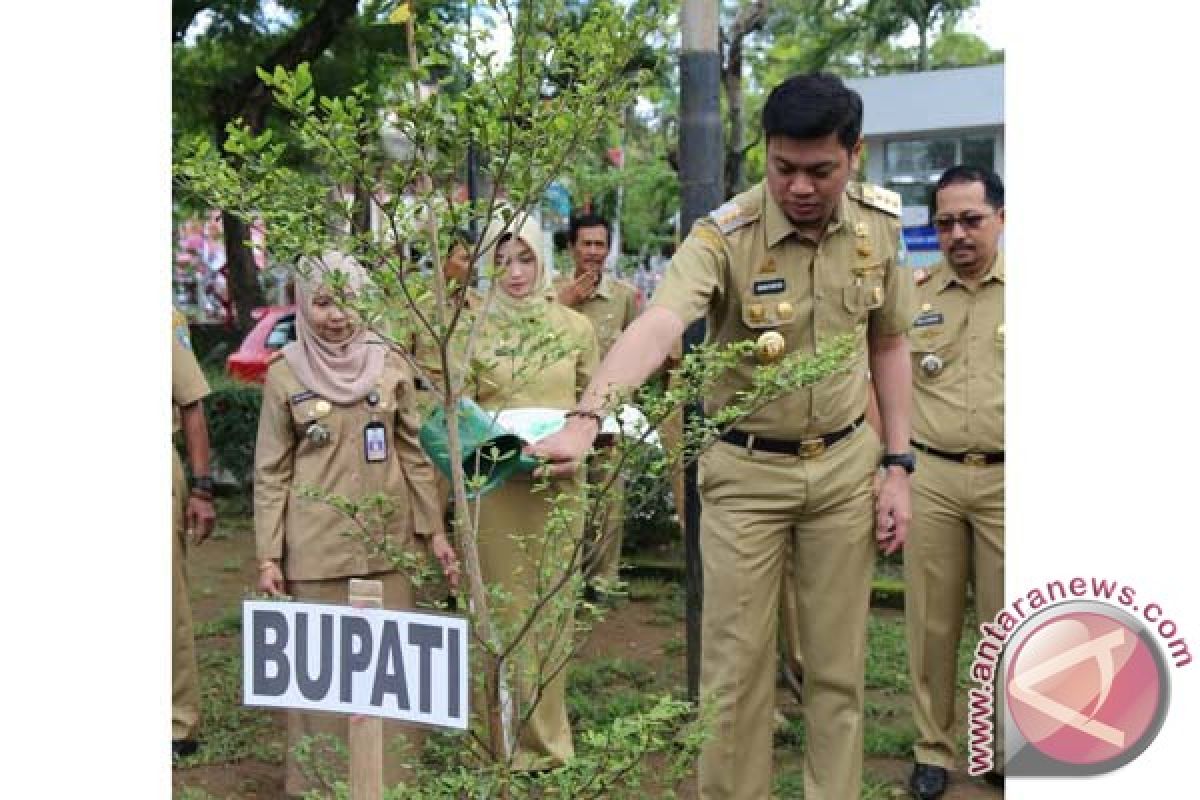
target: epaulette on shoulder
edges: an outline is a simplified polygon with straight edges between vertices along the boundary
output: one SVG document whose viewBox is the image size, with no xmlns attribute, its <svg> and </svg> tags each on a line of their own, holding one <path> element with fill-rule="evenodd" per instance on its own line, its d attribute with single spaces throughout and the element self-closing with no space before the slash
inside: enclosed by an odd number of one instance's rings
<svg viewBox="0 0 1200 800">
<path fill-rule="evenodd" d="M 857 194 L 858 199 L 866 205 L 896 217 L 901 216 L 902 204 L 901 194 L 891 190 L 870 184 L 862 183 Z"/>
<path fill-rule="evenodd" d="M 709 217 L 722 234 L 726 235 L 754 221 L 756 215 L 745 210 L 735 202 L 731 201 L 710 212 Z"/>
</svg>

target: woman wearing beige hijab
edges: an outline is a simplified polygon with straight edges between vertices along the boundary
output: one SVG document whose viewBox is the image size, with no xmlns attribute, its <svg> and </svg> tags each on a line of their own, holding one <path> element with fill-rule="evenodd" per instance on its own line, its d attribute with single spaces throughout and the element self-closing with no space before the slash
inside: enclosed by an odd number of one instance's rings
<svg viewBox="0 0 1200 800">
<path fill-rule="evenodd" d="M 350 257 L 331 251 L 316 259 L 306 259 L 297 278 L 297 336 L 268 367 L 255 453 L 254 510 L 260 590 L 309 602 L 347 604 L 349 578 L 366 577 L 382 581 L 384 609 L 411 609 L 414 602 L 412 580 L 360 537 L 344 535 L 360 529 L 329 504 L 300 496 L 303 488 L 343 496 L 354 502 L 380 493 L 386 496 L 393 512 L 384 524 L 367 525 L 374 544 L 386 538 L 393 549 L 415 551 L 417 540 L 426 541 L 451 583 L 458 581 L 458 560 L 446 539 L 435 493 L 433 468 L 418 444 L 413 377 L 408 365 L 369 332 L 352 310 L 340 308 L 325 279 L 328 273 L 342 273 L 348 295 L 360 293 L 368 281 L 363 268 Z M 305 737 L 333 737 L 346 742 L 348 716 L 340 714 L 288 711 L 285 793 L 295 797 L 321 785 L 311 777 L 314 766 L 328 764 L 333 752 L 327 739 L 311 741 L 316 764 L 300 764 L 293 749 Z M 418 757 L 423 738 L 416 728 L 385 721 L 385 783 L 392 786 L 408 777 L 405 764 Z"/>
<path fill-rule="evenodd" d="M 566 662 L 574 629 L 573 613 L 579 580 L 576 551 L 584 524 L 580 513 L 565 526 L 551 525 L 551 533 L 544 532 L 552 509 L 551 500 L 561 493 L 581 495 L 581 476 L 552 480 L 548 489 L 535 491 L 535 484 L 528 475 L 514 477 L 482 498 L 478 541 L 484 582 L 502 587 L 507 596 L 494 607 L 506 644 L 524 626 L 538 597 L 558 582 L 573 556 L 577 565 L 568 583 L 541 610 L 509 662 L 508 680 L 515 688 L 517 717 L 521 721 L 513 767 L 519 770 L 545 769 L 563 765 L 574 755 L 565 705 Z M 542 258 L 543 234 L 535 221 L 527 218 L 521 226 L 492 223 L 483 241 L 496 271 L 496 288 L 485 312 L 479 358 L 489 368 L 474 380 L 474 399 L 487 411 L 521 407 L 572 409 L 596 366 L 598 347 L 592 326 L 586 317 L 556 302 Z M 529 320 L 542 321 L 561 337 L 561 356 L 531 357 L 518 343 L 516 329 Z"/>
</svg>

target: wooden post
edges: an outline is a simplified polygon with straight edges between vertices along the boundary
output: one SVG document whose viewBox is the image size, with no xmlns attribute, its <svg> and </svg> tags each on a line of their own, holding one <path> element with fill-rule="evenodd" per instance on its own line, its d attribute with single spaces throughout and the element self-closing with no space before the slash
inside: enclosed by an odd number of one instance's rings
<svg viewBox="0 0 1200 800">
<path fill-rule="evenodd" d="M 351 800 L 381 800 L 383 795 L 383 738 L 381 717 L 355 714 L 350 717 L 348 742 L 349 756 L 349 790 Z M 377 580 L 350 579 L 348 597 L 350 606 L 362 608 L 382 608 L 382 582 Z"/>
</svg>

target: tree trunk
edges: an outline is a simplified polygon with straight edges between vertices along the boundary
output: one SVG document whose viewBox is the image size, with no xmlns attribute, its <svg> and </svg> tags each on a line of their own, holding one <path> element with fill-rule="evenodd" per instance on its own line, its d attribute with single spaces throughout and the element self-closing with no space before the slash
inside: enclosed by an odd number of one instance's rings
<svg viewBox="0 0 1200 800">
<path fill-rule="evenodd" d="M 356 10 L 356 0 L 325 0 L 310 18 L 261 63 L 263 69 L 270 72 L 278 66 L 294 70 L 301 62 L 311 62 L 323 52 L 354 17 Z M 249 235 L 246 225 L 227 211 L 222 210 L 230 297 L 235 309 L 234 327 L 241 333 L 248 332 L 254 323 L 250 313 L 254 307 L 265 303 L 251 251 L 244 244 Z M 228 124 L 239 120 L 257 134 L 263 131 L 272 96 L 254 71 L 213 92 L 213 106 L 216 110 L 216 131 L 219 151 L 224 154 Z"/>
<path fill-rule="evenodd" d="M 919 39 L 918 50 L 917 71 L 927 71 L 929 67 L 929 56 L 928 39 L 929 19 L 927 17 L 918 23 L 918 31 Z"/>
<path fill-rule="evenodd" d="M 761 29 L 765 23 L 768 9 L 768 0 L 752 0 L 741 6 L 727 34 L 721 37 L 725 47 L 721 76 L 728 106 L 729 124 L 729 135 L 724 154 L 724 167 L 723 171 L 725 196 L 731 196 L 744 189 L 746 148 L 743 115 L 744 105 L 742 79 L 745 40 L 751 34 Z"/>
<path fill-rule="evenodd" d="M 728 106 L 729 124 L 729 135 L 725 160 L 725 194 L 731 197 L 744 189 L 744 164 L 745 160 L 744 141 L 742 70 L 742 38 L 730 44 L 727 64 L 722 76 Z"/>
<path fill-rule="evenodd" d="M 257 306 L 265 305 L 265 298 L 258 277 L 252 251 L 246 245 L 249 235 L 249 228 L 243 221 L 228 211 L 222 210 L 227 272 L 227 286 L 234 308 L 234 317 L 231 321 L 235 329 L 243 335 L 255 325 L 250 312 Z"/>
</svg>

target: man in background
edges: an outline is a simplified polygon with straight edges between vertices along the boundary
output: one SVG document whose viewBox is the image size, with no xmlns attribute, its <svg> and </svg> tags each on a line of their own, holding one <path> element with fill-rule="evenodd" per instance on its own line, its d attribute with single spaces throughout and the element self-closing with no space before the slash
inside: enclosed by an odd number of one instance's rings
<svg viewBox="0 0 1200 800">
<path fill-rule="evenodd" d="M 600 358 L 604 357 L 618 336 L 632 323 L 638 312 L 637 290 L 632 284 L 605 273 L 604 267 L 610 248 L 610 225 L 607 219 L 596 214 L 586 214 L 570 219 L 568 242 L 574 268 L 573 275 L 560 277 L 555 285 L 559 301 L 584 315 L 591 321 L 597 337 Z M 585 536 L 590 545 L 586 554 L 584 571 L 590 599 L 597 599 L 619 579 L 619 567 L 625 513 L 625 479 L 617 470 L 618 450 L 609 450 L 591 458 L 588 468 L 588 482 L 599 489 L 612 480 L 603 502 L 599 506 L 591 529 Z"/>
<path fill-rule="evenodd" d="M 920 800 L 932 800 L 944 794 L 956 754 L 956 714 L 957 652 L 962 633 L 968 581 L 972 580 L 978 620 L 992 620 L 1004 602 L 1004 309 L 1005 263 L 999 244 L 1005 220 L 1003 183 L 991 170 L 956 165 L 945 172 L 935 187 L 932 217 L 943 258 L 920 281 L 916 291 L 917 314 L 910 334 L 913 382 L 913 445 L 922 459 L 913 481 L 913 523 L 905 552 L 906 618 L 914 720 L 918 731 L 910 787 Z M 1003 743 L 1003 733 L 997 728 L 995 743 Z M 988 782 L 1002 783 L 998 772 Z"/>
</svg>

